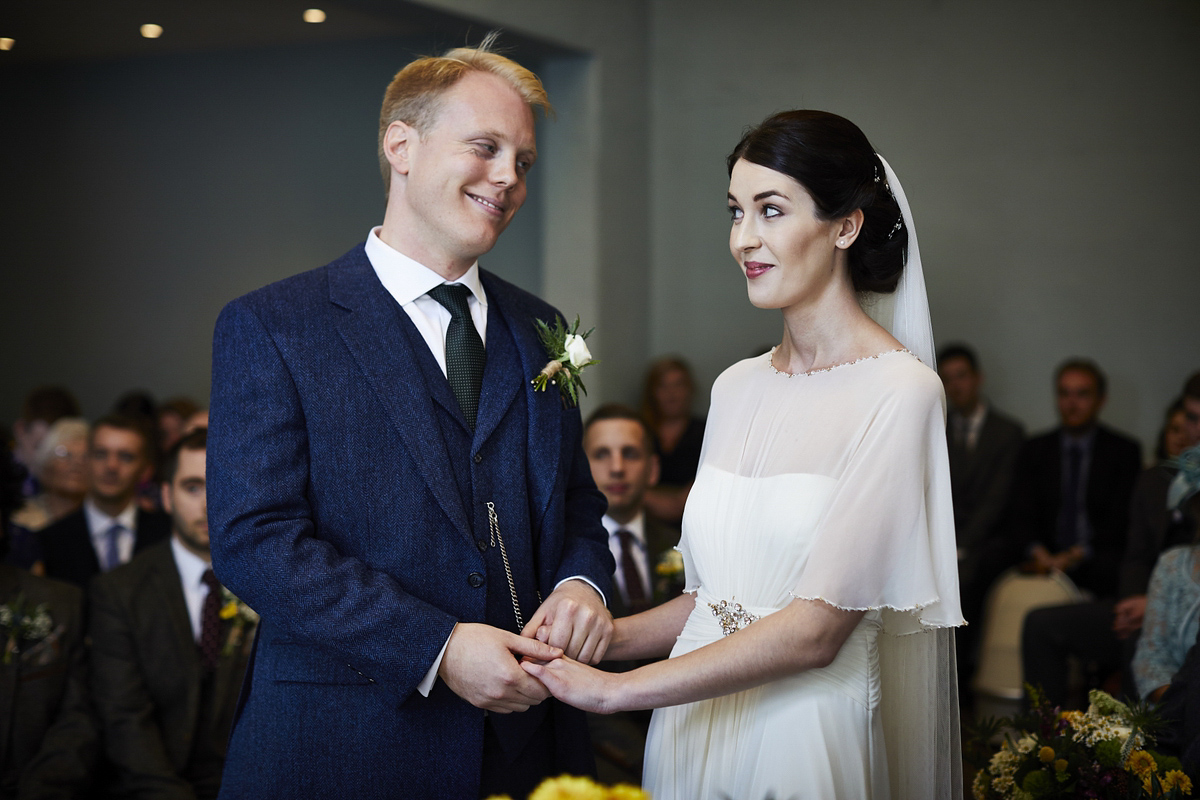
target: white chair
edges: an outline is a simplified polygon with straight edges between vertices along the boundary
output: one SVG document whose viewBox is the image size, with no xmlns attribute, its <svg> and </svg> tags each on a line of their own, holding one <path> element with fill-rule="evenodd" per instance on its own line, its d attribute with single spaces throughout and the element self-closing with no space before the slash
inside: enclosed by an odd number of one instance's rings
<svg viewBox="0 0 1200 800">
<path fill-rule="evenodd" d="M 978 668 L 971 685 L 976 697 L 976 711 L 979 716 L 1009 716 L 1018 711 L 1024 694 L 1024 684 L 1021 650 L 1022 626 L 1027 613 L 1036 608 L 1077 603 L 1085 599 L 1082 593 L 1065 573 L 1056 571 L 1047 575 L 1024 574 L 1014 567 L 1002 574 L 995 582 L 989 591 L 985 604 Z"/>
</svg>

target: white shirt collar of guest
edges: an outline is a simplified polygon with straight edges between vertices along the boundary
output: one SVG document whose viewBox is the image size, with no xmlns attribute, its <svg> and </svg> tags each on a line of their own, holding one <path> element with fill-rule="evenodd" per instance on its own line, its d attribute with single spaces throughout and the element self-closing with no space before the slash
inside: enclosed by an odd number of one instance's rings
<svg viewBox="0 0 1200 800">
<path fill-rule="evenodd" d="M 628 530 L 644 548 L 646 543 L 645 534 L 645 516 L 644 512 L 639 512 L 637 516 L 628 523 L 624 524 L 619 523 L 607 514 L 603 515 L 602 522 L 610 537 L 615 537 L 618 531 L 622 529 Z"/>
<path fill-rule="evenodd" d="M 169 541 L 180 578 L 192 628 L 194 638 L 198 639 L 201 631 L 203 603 L 209 592 L 208 586 L 203 582 L 203 574 L 212 567 L 210 563 L 186 548 L 174 534 Z"/>
<path fill-rule="evenodd" d="M 114 523 L 119 523 L 130 533 L 136 533 L 136 514 L 137 506 L 136 501 L 131 501 L 126 508 L 115 517 L 111 517 L 99 509 L 91 498 L 86 497 L 83 506 L 90 535 L 93 540 L 101 540 Z"/>
<path fill-rule="evenodd" d="M 376 273 L 385 288 L 401 306 L 411 303 L 438 285 L 446 282 L 444 278 L 426 266 L 396 250 L 382 241 L 378 234 L 381 228 L 376 227 L 369 232 L 365 244 L 366 254 Z M 477 261 L 455 282 L 468 287 L 480 305 L 486 308 L 487 302 L 480 278 L 479 265 Z"/>
</svg>

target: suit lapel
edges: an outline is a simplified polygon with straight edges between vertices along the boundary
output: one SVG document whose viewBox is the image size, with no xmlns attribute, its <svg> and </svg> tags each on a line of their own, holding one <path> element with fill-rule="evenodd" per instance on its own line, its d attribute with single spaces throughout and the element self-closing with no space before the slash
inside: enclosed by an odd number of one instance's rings
<svg viewBox="0 0 1200 800">
<path fill-rule="evenodd" d="M 530 381 L 546 364 L 549 358 L 537 337 L 534 325 L 535 314 L 504 283 L 481 270 L 481 277 L 488 295 L 490 308 L 494 302 L 497 313 L 503 316 L 516 347 L 522 378 L 522 386 L 527 398 L 529 420 L 527 436 L 528 466 L 527 470 L 530 492 L 531 521 L 535 538 L 550 500 L 558 471 L 561 448 L 561 398 L 553 387 L 543 392 L 536 391 Z"/>
<path fill-rule="evenodd" d="M 412 327 L 411 322 L 380 283 L 361 247 L 327 269 L 331 301 L 348 312 L 338 321 L 338 329 L 347 347 L 382 405 L 391 424 L 422 469 L 427 486 L 455 528 L 469 537 L 471 530 L 437 423 L 430 391 L 426 385 L 410 337 L 403 326 Z M 414 328 L 411 335 L 420 338 Z"/>
<path fill-rule="evenodd" d="M 189 665 L 189 670 L 198 670 L 200 666 L 195 638 L 183 591 L 180 575 L 169 544 L 154 552 L 155 562 L 153 573 L 153 579 L 161 604 L 170 620 L 179 653 L 183 656 L 183 662 Z M 190 680 L 188 685 L 198 685 L 198 675 L 196 680 Z M 188 701 L 194 701 L 196 697 L 190 697 Z"/>
<path fill-rule="evenodd" d="M 169 620 L 175 644 L 175 653 L 163 653 L 156 655 L 164 661 L 146 665 L 151 669 L 186 670 L 178 685 L 186 686 L 187 724 L 178 731 L 165 734 L 170 737 L 185 737 L 189 748 L 200 712 L 200 683 L 202 678 L 199 654 L 184 595 L 181 578 L 169 543 L 164 543 L 145 553 L 142 558 L 153 559 L 150 574 L 158 609 L 162 609 Z"/>
</svg>

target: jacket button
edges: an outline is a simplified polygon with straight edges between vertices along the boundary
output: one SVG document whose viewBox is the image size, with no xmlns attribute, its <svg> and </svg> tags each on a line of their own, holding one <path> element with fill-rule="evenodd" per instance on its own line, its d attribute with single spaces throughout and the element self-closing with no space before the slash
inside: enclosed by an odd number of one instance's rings
<svg viewBox="0 0 1200 800">
<path fill-rule="evenodd" d="M 476 572 L 472 572 L 468 577 L 468 584 L 473 588 L 479 588 L 483 586 L 485 582 L 484 576 L 480 573 Z"/>
<path fill-rule="evenodd" d="M 485 553 L 488 548 L 488 541 L 480 539 L 476 541 L 477 546 L 481 553 Z"/>
<path fill-rule="evenodd" d="M 483 458 L 482 454 L 477 453 L 474 457 L 474 463 L 478 464 L 482 462 Z"/>
</svg>

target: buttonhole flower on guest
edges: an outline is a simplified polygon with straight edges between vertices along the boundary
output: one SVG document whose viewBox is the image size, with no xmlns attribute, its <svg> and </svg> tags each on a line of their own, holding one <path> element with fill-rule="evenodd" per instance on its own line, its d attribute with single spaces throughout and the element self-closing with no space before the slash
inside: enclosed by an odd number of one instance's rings
<svg viewBox="0 0 1200 800">
<path fill-rule="evenodd" d="M 16 599 L 6 604 L 0 605 L 0 628 L 6 632 L 3 659 L 3 664 L 10 664 L 14 654 L 19 654 L 22 643 L 35 643 L 46 638 L 53 628 L 53 623 L 45 603 L 32 607 L 27 602 L 22 592 Z"/>
<path fill-rule="evenodd" d="M 248 631 L 252 631 L 259 619 L 259 615 L 245 603 L 239 599 L 228 589 L 222 586 L 222 606 L 219 613 L 221 619 L 231 621 L 229 632 L 222 650 L 222 655 L 227 656 L 231 654 L 246 641 L 246 635 Z"/>
<path fill-rule="evenodd" d="M 557 385 L 565 407 L 570 408 L 578 405 L 579 395 L 588 393 L 580 375 L 584 369 L 598 363 L 592 356 L 585 341 L 595 328 L 579 333 L 580 320 L 578 315 L 569 330 L 561 317 L 556 317 L 552 326 L 539 319 L 535 321 L 538 337 L 551 360 L 531 381 L 536 390 L 544 391 L 548 384 Z"/>
</svg>

